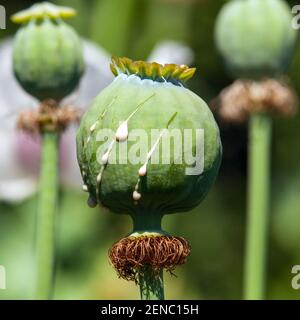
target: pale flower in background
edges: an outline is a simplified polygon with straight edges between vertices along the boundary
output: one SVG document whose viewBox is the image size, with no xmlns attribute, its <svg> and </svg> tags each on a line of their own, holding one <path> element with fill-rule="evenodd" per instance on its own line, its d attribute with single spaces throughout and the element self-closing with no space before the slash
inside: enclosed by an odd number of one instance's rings
<svg viewBox="0 0 300 320">
<path fill-rule="evenodd" d="M 188 65 L 188 66 L 192 64 L 194 59 L 194 54 L 191 48 L 181 42 L 177 41 L 166 40 L 157 43 L 150 54 L 148 58 L 148 62 L 156 62 L 162 64 L 172 63 L 180 65 L 183 64 Z"/>
</svg>

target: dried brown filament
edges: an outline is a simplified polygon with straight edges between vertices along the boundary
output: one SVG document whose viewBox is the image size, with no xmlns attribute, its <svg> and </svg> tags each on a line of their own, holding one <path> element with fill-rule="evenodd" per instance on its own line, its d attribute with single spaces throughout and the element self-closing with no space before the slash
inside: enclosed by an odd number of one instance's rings
<svg viewBox="0 0 300 320">
<path fill-rule="evenodd" d="M 29 133 L 34 133 L 48 131 L 62 131 L 71 123 L 79 121 L 81 115 L 79 111 L 69 106 L 65 106 L 59 107 L 56 101 L 50 99 L 42 102 L 38 110 L 33 110 L 23 111 L 19 116 L 17 125 L 19 129 L 25 131 Z"/>
<path fill-rule="evenodd" d="M 217 98 L 217 103 L 219 106 L 219 111 L 221 118 L 229 122 L 242 122 L 246 120 L 250 114 L 259 112 L 264 113 L 277 114 L 286 117 L 293 116 L 296 111 L 297 100 L 296 95 L 291 88 L 275 79 L 266 79 L 261 81 L 239 80 L 236 81 L 231 85 L 223 90 Z"/>
<path fill-rule="evenodd" d="M 138 274 L 144 267 L 149 266 L 153 271 L 158 273 L 163 269 L 172 273 L 176 266 L 184 264 L 191 250 L 188 241 L 181 237 L 163 236 L 142 236 L 138 237 L 127 237 L 122 239 L 114 244 L 109 251 L 109 257 L 112 264 L 121 278 L 138 282 Z"/>
</svg>

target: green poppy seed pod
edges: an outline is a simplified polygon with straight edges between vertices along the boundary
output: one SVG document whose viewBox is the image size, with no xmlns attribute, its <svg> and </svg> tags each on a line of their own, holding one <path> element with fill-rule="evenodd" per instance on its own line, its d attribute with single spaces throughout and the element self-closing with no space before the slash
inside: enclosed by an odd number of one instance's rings
<svg viewBox="0 0 300 320">
<path fill-rule="evenodd" d="M 291 27 L 292 18 L 291 11 L 287 4 L 281 0 L 232 0 L 224 5 L 217 18 L 215 30 L 215 39 L 217 47 L 222 57 L 229 72 L 236 77 L 253 78 L 259 78 L 269 76 L 273 76 L 285 72 L 290 63 L 296 39 L 296 31 Z"/>
<path fill-rule="evenodd" d="M 89 205 L 99 203 L 116 213 L 123 213 L 131 215 L 134 225 L 133 232 L 147 231 L 161 233 L 161 217 L 166 214 L 188 211 L 200 203 L 215 180 L 221 160 L 221 144 L 218 127 L 208 106 L 202 99 L 183 85 L 185 81 L 193 76 L 195 69 L 183 65 L 147 63 L 142 61 L 135 62 L 127 58 L 119 58 L 113 57 L 111 67 L 112 71 L 116 76 L 115 80 L 97 96 L 83 118 L 77 136 L 77 155 L 84 183 L 83 189 L 90 194 Z M 187 155 L 191 156 L 191 161 L 187 161 Z"/>
<path fill-rule="evenodd" d="M 80 39 L 74 29 L 65 23 L 62 19 L 75 15 L 75 10 L 65 7 L 59 7 L 46 2 L 34 5 L 27 10 L 22 11 L 11 17 L 14 22 L 23 24 L 16 34 L 14 42 L 13 55 L 13 64 L 15 76 L 24 90 L 41 101 L 49 98 L 59 101 L 73 91 L 77 86 L 84 70 L 83 53 Z"/>
</svg>

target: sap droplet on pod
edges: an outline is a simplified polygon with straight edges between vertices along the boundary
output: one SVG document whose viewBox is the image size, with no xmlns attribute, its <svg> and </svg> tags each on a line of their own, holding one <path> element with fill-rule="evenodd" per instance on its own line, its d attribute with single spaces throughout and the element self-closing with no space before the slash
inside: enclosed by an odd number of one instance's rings
<svg viewBox="0 0 300 320">
<path fill-rule="evenodd" d="M 140 200 L 141 196 L 141 194 L 137 191 L 135 190 L 133 193 L 133 199 L 136 201 Z"/>
<path fill-rule="evenodd" d="M 139 172 L 138 170 L 139 176 L 145 176 L 147 173 L 147 164 L 144 164 L 141 168 L 140 166 Z"/>
<path fill-rule="evenodd" d="M 103 165 L 106 165 L 108 163 L 109 153 L 109 151 L 108 151 L 102 156 L 101 161 Z"/>
<path fill-rule="evenodd" d="M 96 179 L 97 183 L 100 183 L 101 181 L 102 176 L 102 172 L 101 172 L 97 175 Z"/>
<path fill-rule="evenodd" d="M 90 132 L 92 133 L 95 129 L 97 124 L 97 120 L 90 128 Z"/>
<path fill-rule="evenodd" d="M 122 141 L 120 142 L 127 140 L 128 136 L 128 122 L 126 121 L 124 121 L 118 128 L 116 132 L 116 140 L 118 141 Z"/>
<path fill-rule="evenodd" d="M 90 208 L 95 208 L 97 205 L 97 201 L 90 195 L 88 199 L 87 203 Z"/>
</svg>

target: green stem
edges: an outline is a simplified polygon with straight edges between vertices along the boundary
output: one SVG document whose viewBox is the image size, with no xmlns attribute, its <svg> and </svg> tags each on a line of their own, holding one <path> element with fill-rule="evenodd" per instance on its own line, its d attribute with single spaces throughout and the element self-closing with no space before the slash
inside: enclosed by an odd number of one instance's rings
<svg viewBox="0 0 300 320">
<path fill-rule="evenodd" d="M 36 292 L 36 299 L 51 299 L 53 294 L 54 280 L 54 256 L 55 234 L 55 216 L 58 193 L 58 133 L 44 133 L 42 137 L 42 153 L 40 175 L 40 190 L 38 207 L 37 228 L 37 269 Z"/>
<path fill-rule="evenodd" d="M 165 232 L 161 229 L 162 217 L 161 215 L 149 212 L 144 212 L 142 211 L 135 214 L 133 212 L 131 216 L 133 223 L 133 232 L 155 232 L 164 234 Z"/>
<path fill-rule="evenodd" d="M 145 266 L 139 270 L 139 277 L 140 295 L 142 300 L 164 300 L 164 292 L 163 269 L 158 273 L 153 270 L 150 266 Z M 161 228 L 162 217 L 159 213 L 147 212 L 142 211 L 132 215 L 133 225 L 133 233 L 141 233 L 145 232 L 148 233 L 155 233 L 166 234 Z"/>
<path fill-rule="evenodd" d="M 272 128 L 271 118 L 267 115 L 261 114 L 256 114 L 251 116 L 249 127 L 248 173 L 248 204 L 247 231 L 246 246 L 244 299 L 263 299 L 265 291 L 265 282 L 267 246 L 269 202 L 270 164 L 270 151 Z"/>
<path fill-rule="evenodd" d="M 155 273 L 151 268 L 152 267 L 144 267 L 139 273 L 139 278 L 140 292 L 141 300 L 164 300 L 164 289 L 163 274 L 163 270 L 161 270 L 159 274 Z"/>
</svg>

